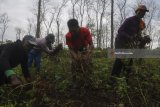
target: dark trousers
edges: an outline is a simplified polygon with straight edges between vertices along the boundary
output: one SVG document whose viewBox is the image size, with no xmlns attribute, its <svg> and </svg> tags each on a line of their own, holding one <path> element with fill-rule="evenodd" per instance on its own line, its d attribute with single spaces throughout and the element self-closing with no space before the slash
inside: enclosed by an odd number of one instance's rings
<svg viewBox="0 0 160 107">
<path fill-rule="evenodd" d="M 33 62 L 33 59 L 35 64 L 35 65 L 37 73 L 38 71 L 39 73 L 40 69 L 41 57 L 41 53 L 39 53 L 32 49 L 29 53 L 28 56 L 28 67 L 31 67 Z"/>
<path fill-rule="evenodd" d="M 127 61 L 125 62 L 121 59 L 120 58 L 116 58 L 115 62 L 114 63 L 111 75 L 114 76 L 119 77 L 121 72 L 125 72 L 127 77 L 129 76 L 131 69 L 132 64 L 133 66 L 133 59 L 129 58 L 131 59 L 127 59 Z"/>
<path fill-rule="evenodd" d="M 119 76 L 124 66 L 124 65 L 121 59 L 117 58 L 116 59 L 114 63 L 111 75 L 114 76 Z"/>
<path fill-rule="evenodd" d="M 119 77 L 121 72 L 124 71 L 126 71 L 126 75 L 130 75 L 129 74 L 131 70 L 131 67 L 129 67 L 133 65 L 133 59 L 129 58 L 128 60 L 127 58 L 127 63 L 122 60 L 123 59 L 117 58 L 116 58 L 113 66 L 111 75 L 114 76 Z M 118 38 L 116 38 L 115 43 L 115 48 L 118 49 L 127 49 L 132 48 L 128 45 L 130 45 L 129 42 L 125 42 L 125 41 L 118 40 Z"/>
</svg>

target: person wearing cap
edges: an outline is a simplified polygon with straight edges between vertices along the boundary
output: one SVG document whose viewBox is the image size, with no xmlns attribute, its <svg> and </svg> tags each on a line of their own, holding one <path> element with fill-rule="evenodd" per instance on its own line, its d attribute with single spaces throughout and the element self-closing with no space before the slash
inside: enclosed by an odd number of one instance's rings
<svg viewBox="0 0 160 107">
<path fill-rule="evenodd" d="M 6 81 L 10 83 L 12 84 L 10 85 L 16 86 L 21 84 L 21 81 L 17 78 L 16 74 L 13 70 L 13 68 L 14 68 L 20 64 L 21 66 L 22 72 L 26 80 L 29 81 L 30 79 L 30 75 L 28 70 L 27 61 L 28 57 L 27 55 L 31 48 L 33 48 L 33 46 L 36 46 L 35 38 L 34 37 L 30 35 L 25 35 L 27 36 L 24 36 L 23 40 L 18 40 L 15 42 L 3 45 L 3 48 L 1 48 L 0 57 L 0 83 L 1 85 L 5 83 Z"/>
<path fill-rule="evenodd" d="M 87 80 L 85 81 L 89 80 L 89 74 L 91 74 L 91 71 L 89 66 L 91 62 L 90 61 L 92 52 L 94 45 L 93 47 L 92 37 L 90 32 L 87 28 L 83 27 L 80 27 L 77 20 L 75 19 L 70 19 L 67 23 L 69 30 L 65 37 L 66 37 L 66 43 L 68 46 L 70 53 L 72 61 L 71 66 L 72 77 L 75 87 L 76 88 L 80 87 L 80 81 L 81 81 L 83 86 L 85 84 L 84 81 Z M 82 76 L 81 80 L 79 80 L 78 81 L 78 76 L 80 76 L 81 74 Z"/>
<path fill-rule="evenodd" d="M 149 11 L 146 7 L 145 5 L 139 5 L 137 9 L 135 11 L 135 15 L 126 19 L 122 24 L 119 29 L 118 32 L 118 33 L 115 40 L 115 49 L 134 49 L 132 48 L 136 47 L 134 43 L 134 40 L 141 36 L 141 31 L 145 28 L 145 24 L 143 20 L 141 19 L 145 16 L 146 12 L 150 12 Z M 122 59 L 118 58 L 116 58 L 115 63 L 114 63 L 111 75 L 114 76 L 119 77 L 122 70 L 123 69 L 125 68 L 125 64 L 123 63 Z M 130 59 L 129 65 L 132 65 L 133 61 L 131 60 Z"/>
<path fill-rule="evenodd" d="M 40 72 L 40 67 L 41 57 L 41 53 L 44 52 L 50 55 L 54 55 L 58 53 L 61 48 L 62 50 L 62 44 L 60 44 L 54 49 L 52 46 L 55 41 L 55 36 L 53 34 L 49 34 L 44 38 L 36 38 L 36 40 L 37 46 L 35 47 L 29 52 L 28 57 L 28 67 L 30 68 L 32 65 L 34 59 L 34 61 L 37 73 L 38 72 Z"/>
</svg>

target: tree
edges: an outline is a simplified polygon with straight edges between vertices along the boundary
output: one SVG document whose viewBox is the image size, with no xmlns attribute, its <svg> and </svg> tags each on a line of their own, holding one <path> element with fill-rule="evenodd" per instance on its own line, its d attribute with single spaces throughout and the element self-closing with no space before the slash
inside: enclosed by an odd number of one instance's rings
<svg viewBox="0 0 160 107">
<path fill-rule="evenodd" d="M 79 17 L 77 18 L 79 18 L 80 26 L 82 26 L 85 13 L 86 0 L 78 0 L 80 1 L 76 4 L 78 4 L 78 9 L 79 7 L 78 12 Z"/>
<path fill-rule="evenodd" d="M 27 32 L 25 32 L 29 35 L 31 35 L 36 33 L 36 23 L 33 22 L 35 22 L 33 18 L 28 18 L 27 21 L 28 23 L 27 28 Z"/>
<path fill-rule="evenodd" d="M 86 26 L 91 30 L 91 34 L 93 37 L 93 44 L 97 44 L 94 42 L 96 35 L 95 23 L 91 20 L 89 21 L 88 21 Z"/>
<path fill-rule="evenodd" d="M 104 34 L 104 31 L 102 29 L 104 28 L 102 28 L 104 23 L 103 22 L 104 18 L 105 20 L 104 16 L 106 12 L 106 9 L 108 5 L 108 1 L 106 0 L 95 0 L 93 7 L 93 11 L 95 14 L 95 19 L 97 34 L 96 35 L 97 47 L 100 48 L 102 47 L 102 38 Z"/>
<path fill-rule="evenodd" d="M 69 0 L 62 0 L 62 2 L 59 7 L 57 12 L 55 20 L 57 25 L 57 42 L 59 45 L 60 35 L 60 18 L 63 7 L 65 7 L 68 1 Z"/>
<path fill-rule="evenodd" d="M 53 34 L 53 30 L 56 29 L 57 33 L 56 34 L 56 38 L 58 44 L 60 41 L 60 29 L 61 21 L 61 17 L 63 10 L 64 6 L 65 8 L 68 1 L 69 0 L 61 0 L 61 2 L 60 2 L 56 5 L 49 0 L 43 0 L 42 3 L 42 20 L 46 29 L 46 33 L 49 34 L 47 33 L 52 32 Z M 53 24 L 55 25 L 53 28 Z"/>
<path fill-rule="evenodd" d="M 52 26 L 55 16 L 55 12 L 56 14 L 55 9 L 54 7 L 53 9 L 48 6 L 53 3 L 51 3 L 51 2 L 47 0 L 43 0 L 42 5 L 43 16 L 42 20 L 46 29 L 46 34 L 49 34 L 50 31 L 53 32 L 53 30 L 51 26 Z"/>
<path fill-rule="evenodd" d="M 15 28 L 16 34 L 16 41 L 17 39 L 21 40 L 21 37 L 22 39 L 25 32 L 22 28 L 18 27 Z"/>
<path fill-rule="evenodd" d="M 153 24 L 153 19 L 156 15 L 157 9 L 156 3 L 152 0 L 148 1 L 147 2 L 147 7 L 149 7 L 149 11 L 150 9 L 149 14 L 147 14 L 145 18 L 146 26 L 145 32 L 152 37 L 152 39 L 154 42 L 154 37 L 155 39 L 154 35 L 155 37 L 154 32 L 155 26 Z M 150 46 L 151 49 L 153 45 L 153 42 L 152 42 Z"/>
<path fill-rule="evenodd" d="M 113 46 L 114 33 L 114 29 L 113 20 L 114 8 L 114 0 L 111 0 L 111 48 L 113 48 L 114 44 Z"/>
<path fill-rule="evenodd" d="M 103 47 L 100 45 L 102 44 L 102 40 L 104 33 L 105 28 L 104 30 L 103 27 L 103 20 L 105 12 L 107 5 L 106 7 L 107 3 L 107 0 L 101 0 L 102 6 L 102 10 L 100 14 L 100 23 L 99 27 L 100 25 L 99 30 L 99 35 L 98 33 L 99 37 L 97 38 L 99 43 L 99 47 Z M 103 41 L 103 43 L 104 43 L 104 42 Z"/>
<path fill-rule="evenodd" d="M 12 43 L 14 41 L 10 40 L 8 40 L 7 38 L 6 43 Z"/>
<path fill-rule="evenodd" d="M 2 44 L 4 40 L 4 36 L 6 31 L 8 27 L 9 19 L 7 14 L 5 13 L 1 15 L 0 18 L 0 28 L 1 32 L 2 42 L 1 42 Z"/>
<path fill-rule="evenodd" d="M 71 0 L 72 8 L 72 18 L 75 18 L 75 8 L 76 4 L 80 1 L 78 0 Z"/>
<path fill-rule="evenodd" d="M 40 37 L 40 33 L 41 21 L 41 4 L 42 0 L 39 0 L 38 3 L 38 9 L 37 22 L 37 27 L 36 34 L 36 38 L 39 38 Z"/>
<path fill-rule="evenodd" d="M 126 10 L 126 6 L 127 0 L 117 0 L 116 5 L 117 3 L 117 8 L 118 8 L 120 15 L 120 19 L 119 17 L 120 21 L 120 26 L 126 18 L 127 15 Z"/>
</svg>

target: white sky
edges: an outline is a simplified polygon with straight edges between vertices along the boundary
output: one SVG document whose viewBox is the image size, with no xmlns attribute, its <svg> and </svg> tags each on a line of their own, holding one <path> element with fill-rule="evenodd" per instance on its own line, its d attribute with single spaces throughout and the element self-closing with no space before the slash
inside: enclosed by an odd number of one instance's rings
<svg viewBox="0 0 160 107">
<path fill-rule="evenodd" d="M 5 39 L 14 40 L 16 39 L 16 36 L 15 27 L 20 27 L 24 28 L 26 26 L 27 22 L 27 18 L 28 18 L 32 16 L 31 10 L 30 10 L 33 6 L 32 2 L 34 1 L 32 0 L 0 0 L 0 13 L 4 13 L 3 12 L 7 13 L 10 20 L 8 29 L 5 35 Z"/>
<path fill-rule="evenodd" d="M 0 14 L 5 12 L 6 13 L 8 14 L 10 20 L 8 29 L 5 35 L 4 39 L 15 40 L 16 38 L 15 26 L 16 27 L 23 27 L 21 28 L 26 29 L 27 23 L 27 18 L 29 18 L 33 17 L 33 14 L 31 8 L 32 10 L 35 2 L 35 0 L 0 0 Z M 156 4 L 160 4 L 159 0 L 154 0 L 158 3 Z M 137 0 L 128 0 L 133 2 Z M 54 0 L 56 1 L 58 0 Z"/>
</svg>

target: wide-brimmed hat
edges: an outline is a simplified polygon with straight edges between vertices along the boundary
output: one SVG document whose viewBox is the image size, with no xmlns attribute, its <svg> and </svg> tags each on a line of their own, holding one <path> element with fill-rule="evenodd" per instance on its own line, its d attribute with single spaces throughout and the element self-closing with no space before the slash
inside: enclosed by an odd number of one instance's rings
<svg viewBox="0 0 160 107">
<path fill-rule="evenodd" d="M 140 10 L 145 10 L 146 12 L 150 12 L 149 11 L 145 5 L 138 5 L 138 6 L 135 12 L 139 11 Z"/>
</svg>

